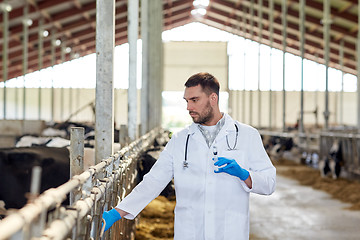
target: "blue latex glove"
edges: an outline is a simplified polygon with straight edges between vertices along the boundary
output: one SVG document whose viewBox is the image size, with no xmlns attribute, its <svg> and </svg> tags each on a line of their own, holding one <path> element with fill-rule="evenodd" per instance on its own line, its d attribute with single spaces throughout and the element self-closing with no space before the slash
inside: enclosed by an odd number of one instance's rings
<svg viewBox="0 0 360 240">
<path fill-rule="evenodd" d="M 106 224 L 105 225 L 105 230 L 103 231 L 106 231 L 117 221 L 121 219 L 121 216 L 118 211 L 114 208 L 108 211 L 103 212 L 102 218 L 104 219 Z"/>
<path fill-rule="evenodd" d="M 238 164 L 234 159 L 230 159 L 223 157 L 219 157 L 217 161 L 213 164 L 216 166 L 219 166 L 226 165 L 217 169 L 219 170 L 214 170 L 215 174 L 216 173 L 224 172 L 237 177 L 244 181 L 245 180 L 249 177 L 249 172 L 238 165 Z"/>
</svg>

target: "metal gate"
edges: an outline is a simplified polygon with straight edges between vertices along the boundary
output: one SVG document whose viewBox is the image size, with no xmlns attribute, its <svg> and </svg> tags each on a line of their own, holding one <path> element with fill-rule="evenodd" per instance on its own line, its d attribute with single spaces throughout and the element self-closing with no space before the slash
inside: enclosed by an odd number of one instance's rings
<svg viewBox="0 0 360 240">
<path fill-rule="evenodd" d="M 112 228 L 104 234 L 105 236 L 100 237 L 101 225 L 101 217 L 103 212 L 117 205 L 118 201 L 123 199 L 135 186 L 137 177 L 136 162 L 141 153 L 153 145 L 155 138 L 164 133 L 163 129 L 157 128 L 128 145 L 112 156 L 104 160 L 80 174 L 73 177 L 66 183 L 56 188 L 49 189 L 36 198 L 30 203 L 26 204 L 23 208 L 8 216 L 0 222 L 0 240 L 11 239 L 29 240 L 72 239 L 116 239 L 134 239 L 134 221 L 125 220 L 121 220 Z M 63 206 L 62 203 L 71 193 L 74 195 L 74 202 L 69 206 Z"/>
</svg>

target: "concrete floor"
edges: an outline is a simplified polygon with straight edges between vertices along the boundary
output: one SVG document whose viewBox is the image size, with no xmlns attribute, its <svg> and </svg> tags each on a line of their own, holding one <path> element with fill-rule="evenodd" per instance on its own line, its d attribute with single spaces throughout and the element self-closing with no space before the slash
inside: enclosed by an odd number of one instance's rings
<svg viewBox="0 0 360 240">
<path fill-rule="evenodd" d="M 250 230 L 252 237 L 249 239 L 276 240 L 312 240 L 316 239 L 337 240 L 360 240 L 360 211 L 352 211 L 343 209 L 351 205 L 332 199 L 330 195 L 324 192 L 315 190 L 310 187 L 300 185 L 295 181 L 281 176 L 277 176 L 277 187 L 275 193 L 270 196 L 264 196 L 255 194 L 251 194 L 250 205 Z"/>
</svg>

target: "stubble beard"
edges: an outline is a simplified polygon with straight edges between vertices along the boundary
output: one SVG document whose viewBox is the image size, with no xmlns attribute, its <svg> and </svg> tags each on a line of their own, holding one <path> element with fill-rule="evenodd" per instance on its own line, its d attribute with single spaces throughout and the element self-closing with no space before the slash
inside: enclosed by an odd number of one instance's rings
<svg viewBox="0 0 360 240">
<path fill-rule="evenodd" d="M 194 123 L 203 124 L 207 123 L 208 122 L 212 119 L 214 115 L 213 113 L 213 109 L 211 107 L 210 103 L 208 102 L 204 111 L 200 113 L 196 112 L 189 112 L 191 113 L 195 113 L 199 116 L 197 118 L 192 116 Z"/>
</svg>

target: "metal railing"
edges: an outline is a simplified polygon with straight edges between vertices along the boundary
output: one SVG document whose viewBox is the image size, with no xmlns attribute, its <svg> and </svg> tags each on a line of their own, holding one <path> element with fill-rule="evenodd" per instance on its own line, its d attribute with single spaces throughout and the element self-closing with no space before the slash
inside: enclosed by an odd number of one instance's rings
<svg viewBox="0 0 360 240">
<path fill-rule="evenodd" d="M 144 151 L 153 145 L 155 138 L 165 132 L 159 128 L 156 128 L 128 145 L 112 156 L 91 167 L 82 173 L 74 176 L 67 182 L 56 188 L 49 189 L 27 204 L 22 208 L 8 216 L 0 222 L 0 240 L 10 239 L 33 240 L 68 239 L 109 239 L 112 233 L 111 230 L 106 232 L 103 237 L 100 237 L 101 225 L 101 218 L 103 211 L 107 210 L 117 205 L 118 201 L 123 199 L 136 185 L 137 172 L 136 167 L 136 160 L 140 155 Z M 133 234 L 134 228 L 133 221 L 129 221 L 116 228 L 120 232 L 116 234 L 116 239 L 130 239 Z M 69 206 L 62 206 L 63 201 L 69 196 L 72 191 L 74 195 L 73 203 Z M 120 220 L 123 222 L 128 220 Z"/>
<path fill-rule="evenodd" d="M 313 152 L 319 152 L 319 134 L 317 133 L 311 133 L 291 132 L 273 131 L 263 130 L 258 130 L 261 135 L 278 137 L 285 138 L 292 138 L 295 140 L 297 147 L 298 147 L 302 150 L 310 153 Z"/>
</svg>

